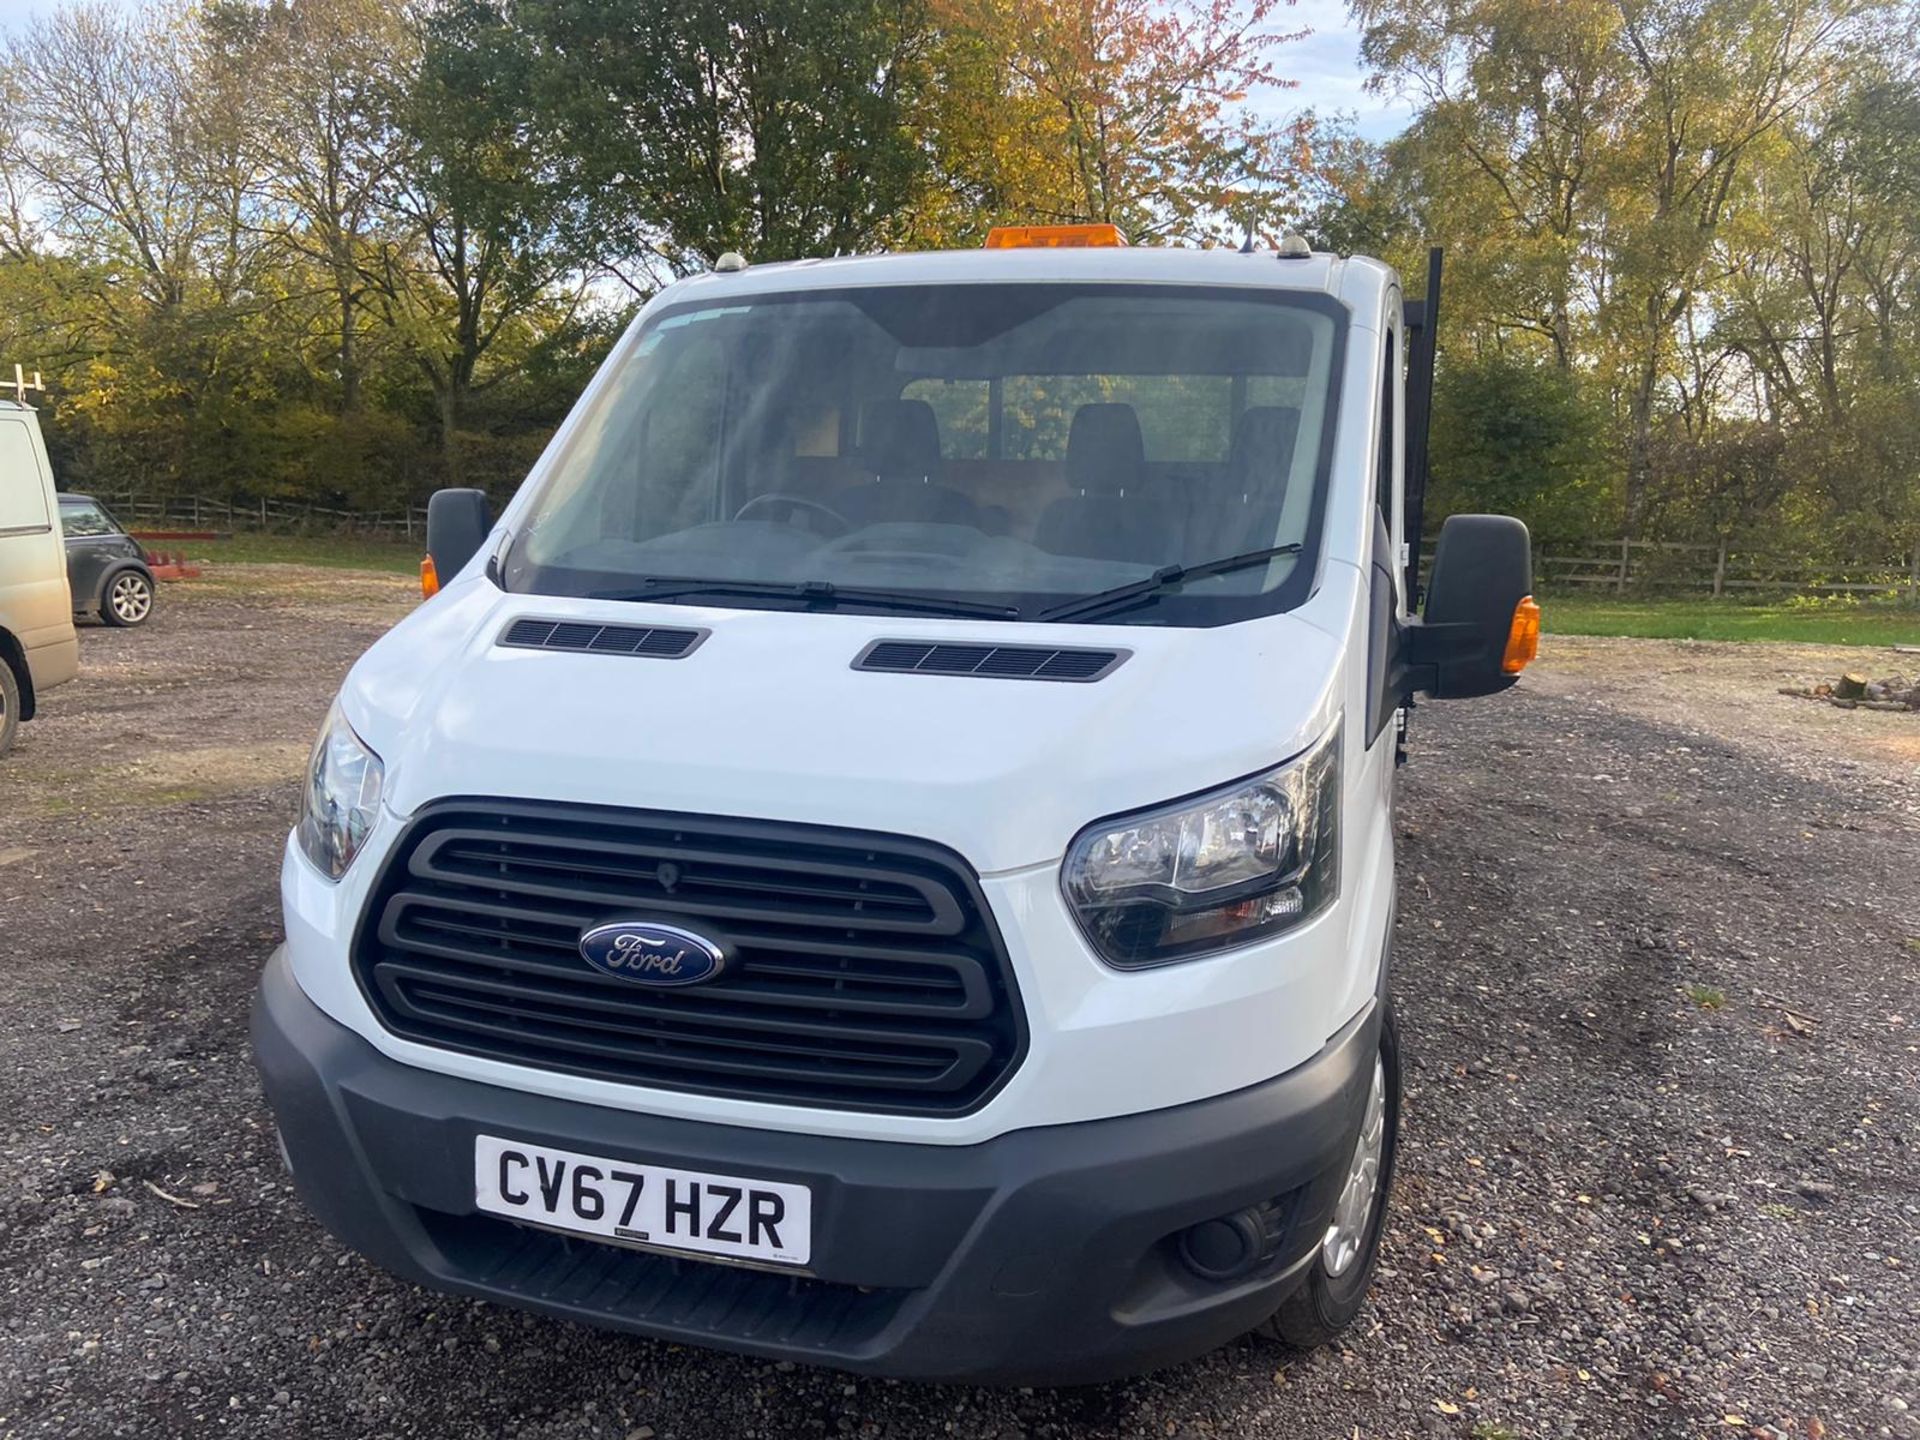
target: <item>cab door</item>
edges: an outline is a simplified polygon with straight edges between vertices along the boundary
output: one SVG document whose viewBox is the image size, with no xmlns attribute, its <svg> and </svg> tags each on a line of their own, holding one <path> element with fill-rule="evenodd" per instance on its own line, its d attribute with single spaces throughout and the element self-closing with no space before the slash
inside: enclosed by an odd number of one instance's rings
<svg viewBox="0 0 1920 1440">
<path fill-rule="evenodd" d="M 68 573 L 75 611 L 90 610 L 99 603 L 107 571 L 116 563 L 125 559 L 128 546 L 127 539 L 96 502 L 89 501 L 62 500 L 59 507 L 65 541 Z"/>
<path fill-rule="evenodd" d="M 1409 604 L 1404 573 L 1405 363 L 1398 293 L 1389 292 L 1388 321 L 1377 359 L 1378 385 L 1374 410 L 1374 469 L 1370 520 L 1368 684 L 1366 738 L 1371 753 L 1396 726 L 1401 700 L 1397 685 L 1399 635 Z"/>
</svg>

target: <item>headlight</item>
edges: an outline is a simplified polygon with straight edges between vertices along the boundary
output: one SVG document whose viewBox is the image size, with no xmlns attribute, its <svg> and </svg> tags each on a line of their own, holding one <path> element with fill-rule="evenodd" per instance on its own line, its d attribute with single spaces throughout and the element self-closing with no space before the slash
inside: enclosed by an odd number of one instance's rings
<svg viewBox="0 0 1920 1440">
<path fill-rule="evenodd" d="M 336 703 L 328 715 L 309 762 L 296 834 L 302 852 L 324 875 L 337 880 L 344 874 L 373 826 L 381 800 L 384 772 L 382 760 L 363 743 L 348 724 Z"/>
<path fill-rule="evenodd" d="M 1139 968 L 1240 946 L 1303 923 L 1328 905 L 1338 893 L 1338 799 L 1340 779 L 1340 723 L 1311 748 L 1284 766 L 1213 793 L 1160 809 L 1101 821 L 1079 835 L 1067 852 L 1062 881 L 1066 899 L 1092 945 L 1105 961 L 1120 968 Z"/>
</svg>

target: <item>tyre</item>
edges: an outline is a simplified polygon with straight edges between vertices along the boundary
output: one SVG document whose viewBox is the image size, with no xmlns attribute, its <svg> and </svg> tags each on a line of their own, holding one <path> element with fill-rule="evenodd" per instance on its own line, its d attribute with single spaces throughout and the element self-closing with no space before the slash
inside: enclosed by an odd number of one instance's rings
<svg viewBox="0 0 1920 1440">
<path fill-rule="evenodd" d="M 135 626 L 144 623 L 151 614 L 155 602 L 153 581 L 143 572 L 127 568 L 115 573 L 108 579 L 102 598 L 100 609 L 101 618 L 108 625 L 119 627 Z"/>
<path fill-rule="evenodd" d="M 1261 1333 L 1302 1349 L 1325 1345 L 1353 1322 L 1363 1305 L 1376 1268 L 1396 1157 L 1401 1091 L 1397 1025 L 1390 1003 L 1385 1017 L 1362 1125 L 1345 1185 L 1336 1204 L 1334 1216 L 1304 1281 L 1261 1329 Z"/>
<path fill-rule="evenodd" d="M 21 697 L 18 681 L 11 667 L 4 658 L 0 658 L 0 756 L 4 756 L 10 748 L 15 738 L 20 722 Z"/>
</svg>

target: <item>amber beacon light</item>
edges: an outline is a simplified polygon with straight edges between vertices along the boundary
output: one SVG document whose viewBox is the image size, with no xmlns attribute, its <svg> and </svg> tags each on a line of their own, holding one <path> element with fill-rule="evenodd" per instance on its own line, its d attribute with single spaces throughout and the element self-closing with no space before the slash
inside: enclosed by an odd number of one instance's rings
<svg viewBox="0 0 1920 1440">
<path fill-rule="evenodd" d="M 1124 247 L 1127 243 L 1117 226 L 1105 223 L 1092 224 L 995 226 L 991 229 L 983 246 L 987 249 L 1040 248 L 1101 248 Z"/>
<path fill-rule="evenodd" d="M 1517 676 L 1537 657 L 1541 627 L 1541 609 L 1530 594 L 1520 600 L 1514 610 L 1502 663 L 1503 673 Z"/>
</svg>

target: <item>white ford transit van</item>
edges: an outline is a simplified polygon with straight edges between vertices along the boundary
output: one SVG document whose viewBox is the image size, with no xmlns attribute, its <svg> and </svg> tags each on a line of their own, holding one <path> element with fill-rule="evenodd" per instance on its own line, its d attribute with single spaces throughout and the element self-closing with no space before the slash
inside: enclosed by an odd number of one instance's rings
<svg viewBox="0 0 1920 1440">
<path fill-rule="evenodd" d="M 320 736 L 282 871 L 287 942 L 268 964 L 253 1017 L 258 1062 L 301 1195 L 346 1243 L 421 1284 L 641 1334 L 877 1374 L 1022 1383 L 1093 1381 L 1180 1360 L 1256 1327 L 1311 1344 L 1352 1320 L 1372 1275 L 1394 1158 L 1400 1075 L 1390 997 L 1396 720 L 1410 694 L 1484 695 L 1512 683 L 1536 634 L 1525 528 L 1494 516 L 1449 522 L 1423 620 L 1408 612 L 1406 444 L 1424 440 L 1432 327 L 1420 330 L 1406 406 L 1408 308 L 1388 267 L 1329 255 L 1168 251 L 1086 244 L 1100 235 L 1017 234 L 983 251 L 744 266 L 673 284 L 646 306 L 497 524 L 476 491 L 435 496 L 428 547 L 444 588 L 356 663 Z"/>
<path fill-rule="evenodd" d="M 45 692 L 73 678 L 78 671 L 78 642 L 73 622 L 66 552 L 50 463 L 34 409 L 24 402 L 24 384 L 13 399 L 0 398 L 0 756 L 9 749 L 22 722 L 33 717 Z"/>
</svg>

